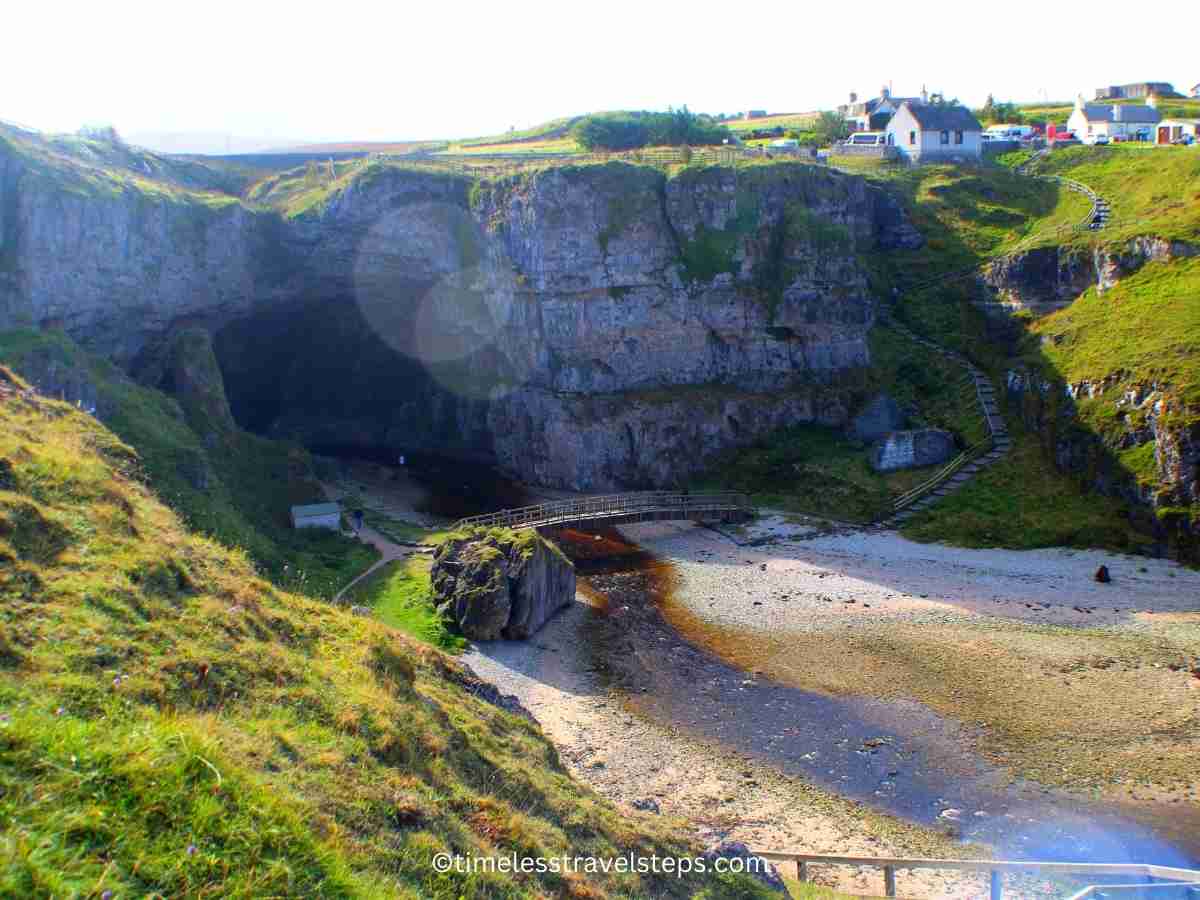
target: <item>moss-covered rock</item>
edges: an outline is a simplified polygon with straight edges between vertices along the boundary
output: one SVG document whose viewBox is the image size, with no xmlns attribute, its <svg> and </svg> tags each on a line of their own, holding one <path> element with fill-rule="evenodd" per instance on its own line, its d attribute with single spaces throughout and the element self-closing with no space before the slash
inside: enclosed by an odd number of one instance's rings
<svg viewBox="0 0 1200 900">
<path fill-rule="evenodd" d="M 531 636 L 553 615 L 572 602 L 575 594 L 575 574 L 573 565 L 557 547 L 532 530 L 518 532 L 505 529 L 475 530 L 444 541 L 436 554 L 431 579 L 434 597 L 439 612 L 452 627 L 473 640 L 522 639 Z"/>
</svg>

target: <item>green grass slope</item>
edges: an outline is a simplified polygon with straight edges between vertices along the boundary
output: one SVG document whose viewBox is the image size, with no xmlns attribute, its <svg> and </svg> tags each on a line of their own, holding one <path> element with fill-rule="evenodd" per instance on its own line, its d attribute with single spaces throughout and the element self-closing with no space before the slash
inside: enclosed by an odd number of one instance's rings
<svg viewBox="0 0 1200 900">
<path fill-rule="evenodd" d="M 1101 147 L 1078 146 L 1054 151 L 1038 163 L 1035 171 L 1040 174 L 1064 176 L 1084 183 L 1110 202 L 1112 213 L 1110 224 L 1100 233 L 1085 232 L 1075 235 L 1073 241 L 1063 240 L 1057 242 L 1083 244 L 1099 243 L 1110 244 L 1141 235 L 1150 235 L 1170 239 L 1196 240 L 1200 235 L 1200 151 L 1193 147 L 1158 147 L 1128 144 L 1115 144 Z"/>
<path fill-rule="evenodd" d="M 432 897 L 436 898 L 760 896 L 748 882 L 675 875 L 435 872 L 436 853 L 545 855 L 694 854 L 673 821 L 623 814 L 571 780 L 535 724 L 477 698 L 474 679 L 439 652 L 412 644 L 382 623 L 280 590 L 259 578 L 244 555 L 194 533 L 146 487 L 138 453 L 92 418 L 67 404 L 39 397 L 0 367 L 0 895 L 27 897 Z"/>
<path fill-rule="evenodd" d="M 1188 428 L 1196 421 L 1200 396 L 1200 305 L 1200 264 L 1195 259 L 1149 264 L 1102 295 L 1092 288 L 1064 310 L 1024 325 L 1028 334 L 1015 345 L 993 340 L 980 315 L 969 306 L 970 283 L 940 285 L 903 297 L 901 312 L 921 330 L 966 351 L 988 367 L 999 383 L 1011 365 L 1023 364 L 1054 384 L 1109 380 L 1111 385 L 1101 396 L 1080 402 L 1078 426 L 1116 449 L 1142 412 L 1122 413 L 1115 402 L 1132 385 L 1158 384 L 1168 396 L 1170 426 Z M 911 537 L 981 546 L 1035 547 L 1054 544 L 1135 549 L 1149 540 L 1128 525 L 1137 512 L 1125 502 L 1082 489 L 1074 476 L 1058 472 L 1048 459 L 1045 439 L 1022 428 L 1015 410 L 1007 410 L 1015 451 L 960 491 L 909 522 L 903 531 Z M 1191 149 L 1119 146 L 1056 149 L 1037 169 L 1087 183 L 1111 202 L 1115 217 L 1104 231 L 1051 233 L 1047 240 L 996 241 L 980 255 L 992 257 L 1042 244 L 1090 247 L 1120 244 L 1138 235 L 1195 241 L 1200 235 L 1200 155 Z M 1112 449 L 1110 464 L 1152 492 L 1158 480 L 1152 441 L 1124 450 Z M 938 224 L 965 247 L 980 231 L 967 217 L 937 215 Z M 1048 218 L 1030 219 L 1030 230 L 1045 228 Z M 949 269 L 949 260 L 932 261 L 933 268 Z"/>
<path fill-rule="evenodd" d="M 377 557 L 375 551 L 354 541 L 326 532 L 292 530 L 288 516 L 291 504 L 323 501 L 308 454 L 297 445 L 265 439 L 233 428 L 204 427 L 202 408 L 185 410 L 173 397 L 131 381 L 106 361 L 88 354 L 59 332 L 0 332 L 0 362 L 27 373 L 72 373 L 71 378 L 94 386 L 98 414 L 115 434 L 138 451 L 143 471 L 159 497 L 176 511 L 190 529 L 247 552 L 263 574 L 279 584 L 314 597 L 329 597 Z"/>
<path fill-rule="evenodd" d="M 416 639 L 451 652 L 460 651 L 466 647 L 465 639 L 451 632 L 432 605 L 430 573 L 432 562 L 428 556 L 416 556 L 390 562 L 382 566 L 352 589 L 344 599 L 349 604 L 370 607 L 378 618 L 390 626 Z"/>
<path fill-rule="evenodd" d="M 937 466 L 880 474 L 869 465 L 870 446 L 836 429 L 815 425 L 795 425 L 773 434 L 748 447 L 731 450 L 715 460 L 711 469 L 693 481 L 696 490 L 736 490 L 749 494 L 757 505 L 860 523 L 875 521 L 890 513 L 893 499 L 931 477 Z M 963 450 L 987 437 L 986 425 L 977 406 L 974 387 L 964 380 L 964 370 L 939 357 L 928 358 L 918 346 L 894 330 L 879 326 L 870 333 L 872 367 L 847 377 L 845 387 L 856 404 L 861 405 L 883 390 L 912 413 L 910 426 L 943 428 L 952 432 Z"/>
<path fill-rule="evenodd" d="M 128 145 L 70 135 L 36 135 L 0 124 L 0 155 L 11 155 L 21 163 L 27 178 L 62 191 L 88 197 L 116 196 L 129 193 L 142 195 L 156 201 L 167 200 L 200 207 L 219 208 L 236 203 L 243 177 L 225 166 L 165 156 Z"/>
<path fill-rule="evenodd" d="M 1115 374 L 1125 374 L 1125 380 L 1159 385 L 1184 404 L 1200 411 L 1200 257 L 1165 263 L 1149 263 L 1102 295 L 1093 287 L 1068 307 L 1034 323 L 1030 329 L 1038 344 L 1034 361 L 1044 360 L 1056 375 L 1067 382 L 1098 381 Z"/>
</svg>

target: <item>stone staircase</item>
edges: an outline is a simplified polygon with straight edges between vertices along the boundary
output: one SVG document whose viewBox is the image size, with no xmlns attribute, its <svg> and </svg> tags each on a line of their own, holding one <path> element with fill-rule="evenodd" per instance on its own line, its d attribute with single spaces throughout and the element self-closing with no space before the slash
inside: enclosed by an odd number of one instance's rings
<svg viewBox="0 0 1200 900">
<path fill-rule="evenodd" d="M 989 436 L 981 444 L 971 448 L 919 488 L 903 496 L 897 503 L 896 511 L 880 524 L 895 526 L 903 523 L 917 513 L 956 491 L 981 471 L 1004 457 L 1011 450 L 1012 441 L 998 404 L 996 390 L 988 375 L 963 355 L 918 335 L 889 315 L 882 317 L 889 327 L 930 351 L 964 367 L 975 389 L 981 413 L 988 426 Z"/>
<path fill-rule="evenodd" d="M 892 515 L 879 523 L 886 526 L 899 525 L 960 488 L 985 468 L 1003 458 L 1011 450 L 1012 442 L 998 405 L 996 389 L 988 376 L 961 354 L 950 350 L 913 332 L 886 312 L 880 319 L 896 331 L 929 350 L 963 366 L 974 383 L 980 408 L 988 426 L 989 438 L 980 445 L 971 448 L 922 485 L 900 498 Z M 1108 225 L 1111 215 L 1111 208 L 1108 202 L 1085 184 L 1057 176 L 1035 175 L 1029 170 L 1051 152 L 1049 148 L 1043 148 L 1015 170 L 1032 177 L 1055 181 L 1066 188 L 1088 197 L 1092 204 L 1088 217 L 1081 223 L 1069 228 L 1099 231 Z"/>
</svg>

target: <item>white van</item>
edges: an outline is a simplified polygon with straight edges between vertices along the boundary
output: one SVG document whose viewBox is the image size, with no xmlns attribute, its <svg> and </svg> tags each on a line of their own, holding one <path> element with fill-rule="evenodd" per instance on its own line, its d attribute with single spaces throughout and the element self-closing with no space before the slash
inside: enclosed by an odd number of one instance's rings
<svg viewBox="0 0 1200 900">
<path fill-rule="evenodd" d="M 846 145 L 857 146 L 882 146 L 887 144 L 887 135 L 883 132 L 858 132 L 851 135 L 845 142 Z"/>
</svg>

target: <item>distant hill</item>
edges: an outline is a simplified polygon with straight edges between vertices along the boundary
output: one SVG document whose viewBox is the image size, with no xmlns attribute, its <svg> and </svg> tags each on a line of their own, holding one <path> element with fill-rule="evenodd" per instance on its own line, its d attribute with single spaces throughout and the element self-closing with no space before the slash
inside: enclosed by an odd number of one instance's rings
<svg viewBox="0 0 1200 900">
<path fill-rule="evenodd" d="M 160 153 L 175 154 L 228 155 L 258 153 L 298 145 L 303 142 L 292 138 L 238 136 L 219 132 L 137 132 L 125 136 L 129 143 Z"/>
</svg>

